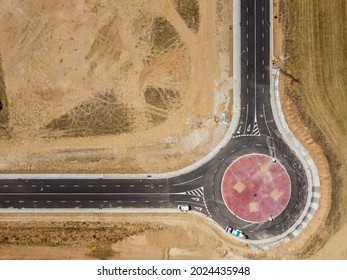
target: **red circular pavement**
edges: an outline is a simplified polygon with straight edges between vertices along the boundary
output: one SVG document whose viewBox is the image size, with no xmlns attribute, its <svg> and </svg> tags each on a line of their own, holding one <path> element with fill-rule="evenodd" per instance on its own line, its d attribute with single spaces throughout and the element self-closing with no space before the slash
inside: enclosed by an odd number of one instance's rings
<svg viewBox="0 0 347 280">
<path fill-rule="evenodd" d="M 222 182 L 222 193 L 224 201 L 229 210 L 239 218 L 246 221 L 258 223 L 266 221 L 279 215 L 285 208 L 289 201 L 291 193 L 291 182 L 288 174 L 281 164 L 277 162 L 273 162 L 271 157 L 265 155 L 255 154 L 251 154 L 238 159 L 229 166 L 224 175 Z"/>
</svg>

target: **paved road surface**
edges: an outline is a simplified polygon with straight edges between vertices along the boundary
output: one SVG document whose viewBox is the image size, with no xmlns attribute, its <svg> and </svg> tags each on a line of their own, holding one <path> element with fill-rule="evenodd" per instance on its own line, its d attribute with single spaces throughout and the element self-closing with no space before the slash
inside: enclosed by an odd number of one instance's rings
<svg viewBox="0 0 347 280">
<path fill-rule="evenodd" d="M 241 51 L 240 55 L 241 63 L 241 114 L 238 127 L 231 141 L 208 162 L 199 168 L 189 173 L 177 177 L 164 179 L 128 179 L 102 180 L 60 179 L 0 180 L 0 208 L 108 208 L 121 207 L 144 208 L 175 208 L 180 204 L 190 204 L 193 210 L 200 212 L 210 217 L 223 228 L 229 225 L 242 229 L 254 240 L 265 239 L 281 234 L 293 225 L 304 209 L 308 193 L 306 175 L 300 162 L 283 140 L 275 124 L 270 103 L 270 35 L 269 0 L 242 0 L 241 5 Z M 221 184 L 224 173 L 229 165 L 239 157 L 251 153 L 257 153 L 269 155 L 275 158 L 285 167 L 291 179 L 292 189 L 291 198 L 285 210 L 273 220 L 262 223 L 250 223 L 240 220 L 229 211 L 223 201 L 221 191 Z"/>
</svg>

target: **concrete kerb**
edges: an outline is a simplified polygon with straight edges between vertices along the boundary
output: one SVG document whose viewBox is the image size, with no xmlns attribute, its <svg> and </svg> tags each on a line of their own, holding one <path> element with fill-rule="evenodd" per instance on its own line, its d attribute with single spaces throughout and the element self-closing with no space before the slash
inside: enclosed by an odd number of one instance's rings
<svg viewBox="0 0 347 280">
<path fill-rule="evenodd" d="M 301 233 L 312 219 L 319 206 L 320 191 L 320 185 L 319 174 L 316 166 L 308 151 L 303 147 L 290 130 L 286 122 L 284 117 L 280 100 L 279 87 L 279 69 L 274 69 L 272 75 L 270 87 L 271 105 L 276 124 L 282 136 L 290 147 L 298 157 L 302 163 L 308 180 L 308 195 L 306 204 L 304 210 L 295 224 L 282 234 L 270 239 L 258 241 L 253 241 L 251 242 L 257 245 L 261 245 L 263 249 L 267 249 L 271 246 L 278 246 L 278 242 L 287 242 Z M 270 57 L 273 57 L 273 0 L 270 0 L 270 19 L 271 23 L 270 36 Z M 316 200 L 312 199 L 316 197 Z"/>
<path fill-rule="evenodd" d="M 233 110 L 231 122 L 225 136 L 219 144 L 207 155 L 193 164 L 177 171 L 154 174 L 156 173 L 138 174 L 0 174 L 0 179 L 149 179 L 147 178 L 156 179 L 165 179 L 174 177 L 188 173 L 198 168 L 206 163 L 210 160 L 229 142 L 237 128 L 240 116 L 240 105 L 241 101 L 240 78 L 241 78 L 239 57 L 241 46 L 239 38 L 241 31 L 241 27 L 239 26 L 240 16 L 237 7 L 240 0 L 233 0 L 233 24 L 234 28 L 233 37 L 233 67 L 234 71 L 233 84 Z"/>
</svg>

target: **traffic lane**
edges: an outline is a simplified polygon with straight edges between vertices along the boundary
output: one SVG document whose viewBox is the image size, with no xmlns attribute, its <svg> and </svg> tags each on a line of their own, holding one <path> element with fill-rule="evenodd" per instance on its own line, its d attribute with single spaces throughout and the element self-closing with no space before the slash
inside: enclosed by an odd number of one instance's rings
<svg viewBox="0 0 347 280">
<path fill-rule="evenodd" d="M 7 193 L 11 192 L 24 193 L 57 193 L 61 192 L 72 193 L 76 192 L 79 193 L 120 193 L 124 192 L 135 193 L 144 192 L 142 193 L 164 192 L 168 192 L 169 188 L 167 185 L 161 184 L 140 183 L 137 181 L 130 181 L 125 183 L 121 181 L 112 181 L 111 183 L 104 180 L 90 180 L 86 181 L 74 180 L 26 180 L 24 181 L 4 182 L 0 180 L 0 193 Z"/>
<path fill-rule="evenodd" d="M 149 195 L 137 194 L 118 194 L 110 193 L 106 194 L 100 193 L 96 194 L 84 193 L 68 193 L 46 194 L 38 194 L 26 193 L 20 197 L 16 194 L 3 194 L 0 198 L 0 207 L 3 208 L 73 208 L 91 208 L 95 207 L 97 208 L 102 207 L 106 208 L 119 207 L 126 207 L 143 208 L 141 207 L 172 208 L 168 194 L 153 194 Z"/>
<path fill-rule="evenodd" d="M 297 186 L 301 185 L 296 181 L 291 178 L 296 175 L 294 174 L 289 174 L 293 184 L 294 183 L 292 190 L 292 196 L 284 212 L 273 220 L 259 224 L 249 223 L 242 220 L 235 216 L 225 205 L 221 191 L 221 189 L 222 179 L 225 171 L 221 170 L 216 174 L 215 183 L 214 194 L 206 193 L 206 204 L 211 213 L 213 219 L 214 219 L 223 227 L 230 225 L 246 230 L 245 231 L 253 240 L 274 236 L 281 233 L 290 227 L 295 223 L 305 204 L 305 194 L 298 192 Z M 251 143 L 247 143 L 248 147 L 248 153 L 257 153 L 269 155 L 270 151 L 268 144 L 268 137 L 243 137 L 244 138 L 237 138 L 243 140 L 249 138 Z M 228 164 L 241 156 L 241 154 L 235 154 L 233 159 L 229 159 Z M 285 164 L 284 159 L 279 159 L 284 166 Z M 249 141 L 242 141 L 244 144 Z"/>
<path fill-rule="evenodd" d="M 92 193 L 107 193 L 111 192 L 116 193 L 122 193 L 126 192 L 133 193 L 150 193 L 161 192 L 165 193 L 170 192 L 188 191 L 197 187 L 201 184 L 198 179 L 202 179 L 198 176 L 197 180 L 191 182 L 178 185 L 173 187 L 170 185 L 175 183 L 169 179 L 167 180 L 126 180 L 122 179 L 118 180 L 103 180 L 99 179 L 95 180 L 68 180 L 64 179 L 52 180 L 42 180 L 38 179 L 22 180 L 0 180 L 0 193 L 7 193 L 11 192 L 24 193 L 48 193 L 71 192 L 69 193 L 78 192 L 83 193 L 87 192 Z"/>
</svg>

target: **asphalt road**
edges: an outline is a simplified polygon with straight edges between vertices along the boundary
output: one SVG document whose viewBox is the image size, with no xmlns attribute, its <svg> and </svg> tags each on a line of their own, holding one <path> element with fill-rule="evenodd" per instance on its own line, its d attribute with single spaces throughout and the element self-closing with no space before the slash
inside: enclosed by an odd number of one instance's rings
<svg viewBox="0 0 347 280">
<path fill-rule="evenodd" d="M 270 78 L 271 72 L 270 57 L 270 35 L 269 0 L 242 0 L 241 5 L 241 51 L 240 55 L 241 63 L 241 114 L 238 127 L 229 143 L 214 156 L 209 162 L 189 173 L 176 177 L 164 179 L 126 179 L 104 180 L 58 179 L 0 180 L 0 208 L 113 208 L 120 207 L 143 208 L 175 208 L 180 204 L 189 204 L 193 210 L 200 212 L 210 217 L 217 223 L 224 228 L 228 225 L 242 229 L 253 240 L 265 239 L 276 236 L 284 232 L 294 224 L 304 209 L 307 199 L 308 191 L 306 174 L 299 160 L 283 140 L 274 121 L 270 101 Z M 221 184 L 223 176 L 228 166 L 239 157 L 251 153 L 258 153 L 272 156 L 285 167 L 291 179 L 292 191 L 290 200 L 285 210 L 273 220 L 262 223 L 249 223 L 239 219 L 228 210 L 223 201 L 221 191 Z"/>
</svg>

